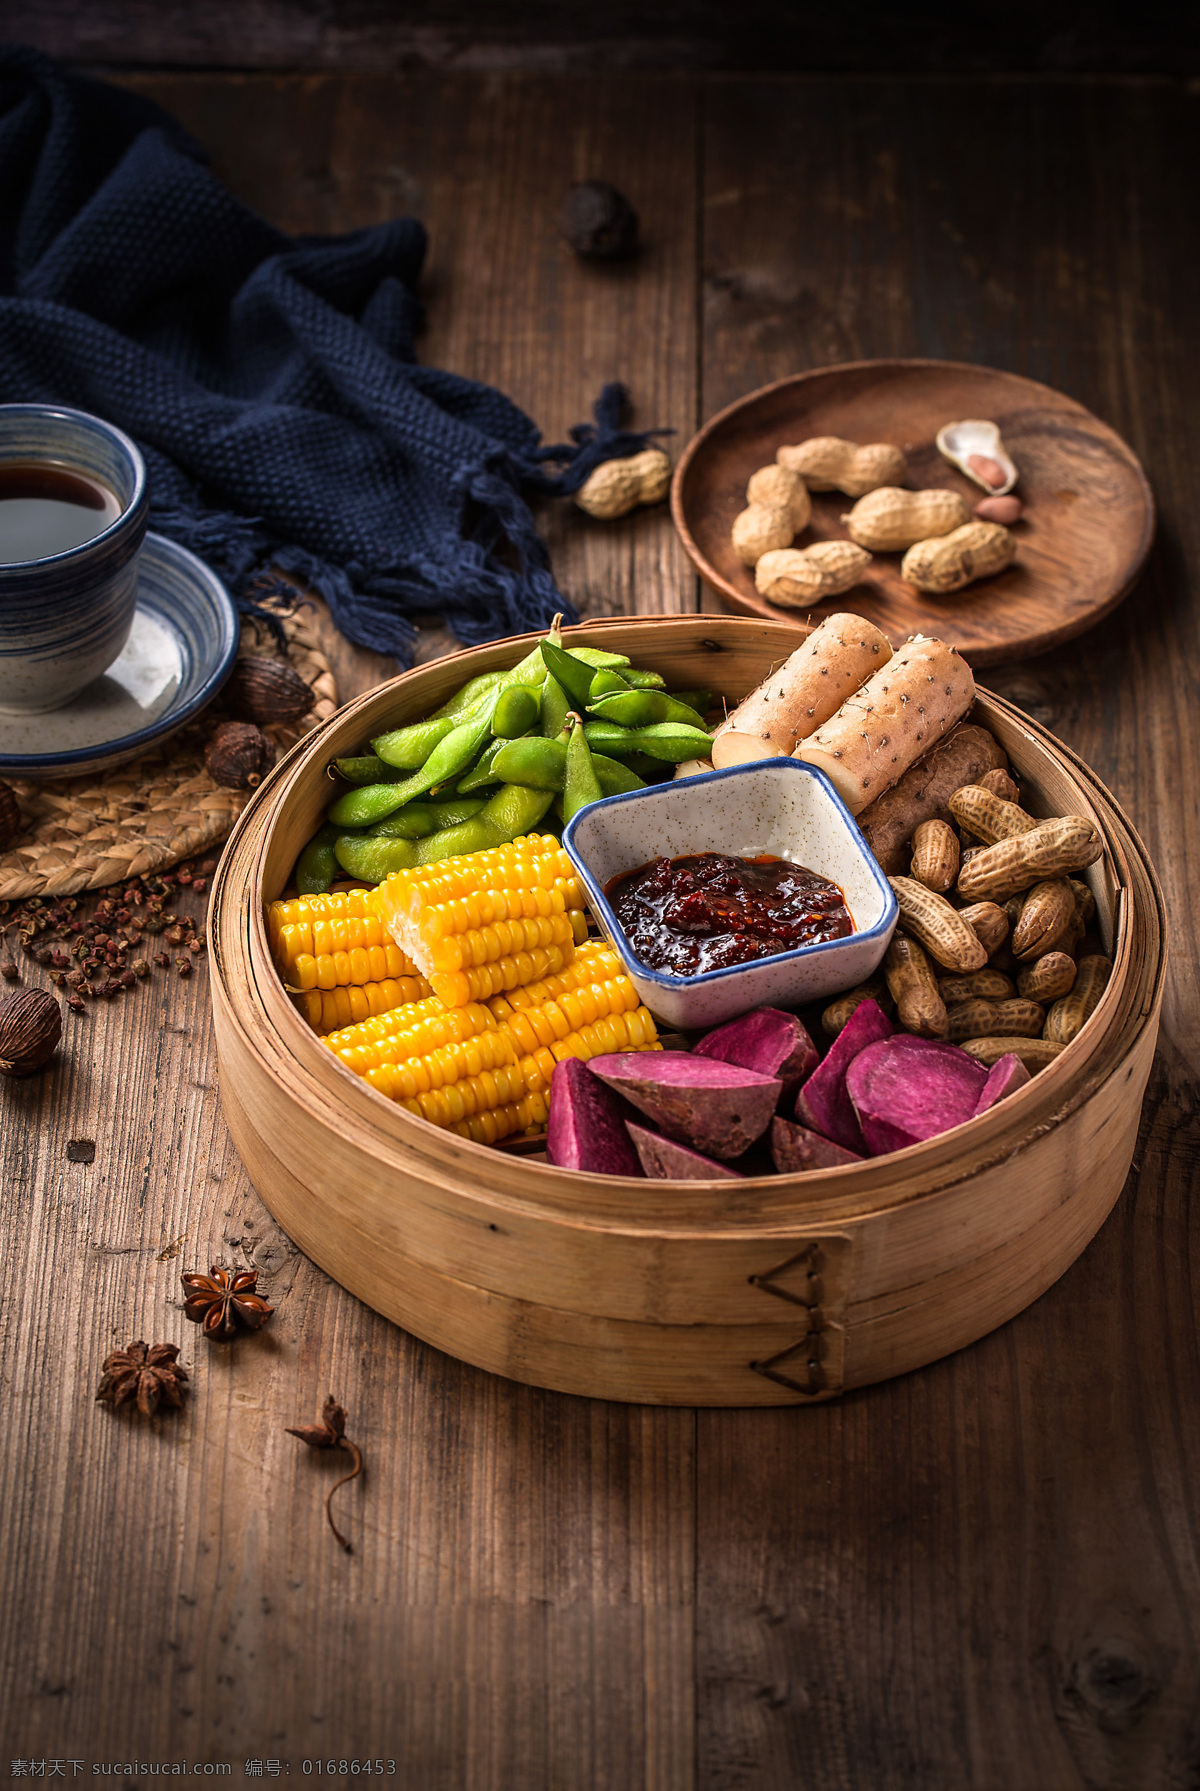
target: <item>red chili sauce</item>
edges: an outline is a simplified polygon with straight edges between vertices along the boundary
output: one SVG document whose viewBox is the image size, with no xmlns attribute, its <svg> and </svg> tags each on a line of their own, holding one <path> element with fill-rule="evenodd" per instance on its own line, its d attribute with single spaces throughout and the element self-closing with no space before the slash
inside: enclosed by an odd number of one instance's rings
<svg viewBox="0 0 1200 1791">
<path fill-rule="evenodd" d="M 750 859 L 708 853 L 671 859 L 662 858 L 611 879 L 604 892 L 634 952 L 648 967 L 671 975 L 690 976 L 849 936 L 855 929 L 840 887 L 805 867 L 768 855 Z"/>
</svg>

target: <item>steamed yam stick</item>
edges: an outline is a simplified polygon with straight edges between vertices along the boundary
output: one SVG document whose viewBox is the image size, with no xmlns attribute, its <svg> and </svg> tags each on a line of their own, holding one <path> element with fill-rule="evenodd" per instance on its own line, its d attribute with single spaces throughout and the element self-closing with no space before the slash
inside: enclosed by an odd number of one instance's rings
<svg viewBox="0 0 1200 1791">
<path fill-rule="evenodd" d="M 847 700 L 836 714 L 801 745 L 797 756 L 828 774 L 852 814 L 858 814 L 900 778 L 910 765 L 958 722 L 974 702 L 975 688 L 970 668 L 954 650 L 939 640 L 916 636 L 901 647 L 894 657 Z"/>
<path fill-rule="evenodd" d="M 875 625 L 853 614 L 831 615 L 808 636 L 802 645 L 730 714 L 713 737 L 712 762 L 717 769 L 759 759 L 793 754 L 799 744 L 834 714 L 850 695 L 893 656 L 888 638 Z"/>
</svg>

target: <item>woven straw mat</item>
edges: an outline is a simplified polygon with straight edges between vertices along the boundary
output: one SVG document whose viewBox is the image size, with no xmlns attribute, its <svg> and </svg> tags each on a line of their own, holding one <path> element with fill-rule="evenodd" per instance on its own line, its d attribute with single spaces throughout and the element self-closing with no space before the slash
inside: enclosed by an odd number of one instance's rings
<svg viewBox="0 0 1200 1791">
<path fill-rule="evenodd" d="M 118 883 L 202 853 L 225 839 L 252 792 L 222 788 L 206 772 L 202 756 L 215 719 L 208 711 L 169 740 L 135 760 L 94 776 L 43 782 L 9 779 L 19 799 L 24 825 L 15 845 L 0 857 L 0 900 L 40 895 L 64 895 Z M 314 691 L 314 708 L 300 723 L 270 725 L 264 729 L 281 754 L 305 733 L 333 714 L 338 704 L 336 683 L 305 609 L 278 611 L 289 643 L 288 660 Z M 272 633 L 249 619 L 243 621 L 239 654 L 278 657 Z"/>
</svg>

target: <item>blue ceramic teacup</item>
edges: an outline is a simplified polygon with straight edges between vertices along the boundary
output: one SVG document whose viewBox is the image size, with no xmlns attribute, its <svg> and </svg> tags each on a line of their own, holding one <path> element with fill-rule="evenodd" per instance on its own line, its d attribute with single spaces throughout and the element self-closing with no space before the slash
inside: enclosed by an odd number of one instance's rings
<svg viewBox="0 0 1200 1791">
<path fill-rule="evenodd" d="M 114 662 L 126 644 L 137 609 L 137 560 L 147 525 L 148 490 L 144 462 L 135 444 L 117 428 L 88 413 L 42 404 L 0 404 L 0 503 L 0 711 L 27 713 L 60 708 Z"/>
</svg>

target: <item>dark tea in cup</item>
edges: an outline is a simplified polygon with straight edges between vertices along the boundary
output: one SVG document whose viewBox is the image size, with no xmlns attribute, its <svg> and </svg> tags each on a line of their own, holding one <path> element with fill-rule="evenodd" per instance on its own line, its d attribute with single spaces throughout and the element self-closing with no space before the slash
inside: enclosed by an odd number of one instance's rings
<svg viewBox="0 0 1200 1791">
<path fill-rule="evenodd" d="M 95 537 L 119 517 L 122 507 L 116 493 L 101 482 L 76 470 L 46 462 L 0 464 L 0 563 L 11 564 L 48 558 L 72 549 Z"/>
</svg>

